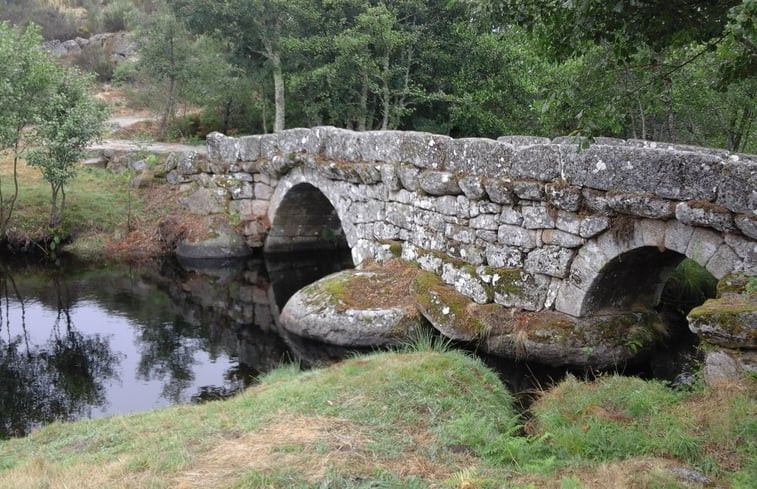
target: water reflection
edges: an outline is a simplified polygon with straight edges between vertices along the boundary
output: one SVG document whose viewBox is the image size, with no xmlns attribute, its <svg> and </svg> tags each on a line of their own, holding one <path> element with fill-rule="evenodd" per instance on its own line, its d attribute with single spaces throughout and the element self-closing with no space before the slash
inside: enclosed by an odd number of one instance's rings
<svg viewBox="0 0 757 489">
<path fill-rule="evenodd" d="M 0 261 L 0 438 L 23 435 L 41 425 L 56 420 L 68 420 L 155 409 L 177 403 L 198 402 L 223 398 L 256 381 L 260 375 L 281 364 L 294 361 L 305 367 L 323 364 L 353 353 L 347 349 L 294 337 L 277 327 L 279 310 L 295 290 L 327 274 L 350 266 L 348 256 L 323 253 L 306 255 L 265 256 L 220 264 L 179 263 L 169 260 L 148 266 L 94 266 L 67 260 L 59 267 L 16 257 Z M 565 374 L 565 370 L 484 357 L 513 392 L 524 394 L 524 405 L 528 404 L 528 393 L 545 387 Z M 475 352 L 476 345 L 457 345 Z M 593 373 L 575 371 L 578 376 Z"/>
<path fill-rule="evenodd" d="M 283 363 L 295 360 L 305 366 L 344 355 L 345 349 L 319 351 L 319 345 L 303 345 L 281 333 L 276 323 L 280 303 L 285 303 L 289 295 L 303 285 L 350 264 L 344 256 L 316 254 L 309 257 L 262 257 L 231 263 L 220 268 L 164 261 L 155 266 L 133 267 L 124 266 L 96 267 L 68 260 L 58 267 L 16 256 L 0 261 L 0 437 L 20 436 L 45 423 L 152 409 L 175 403 L 198 402 L 225 397 L 255 381 L 259 375 Z M 269 280 L 269 268 L 277 279 L 276 286 Z"/>
<path fill-rule="evenodd" d="M 76 329 L 71 316 L 70 303 L 65 292 L 65 287 L 57 277 L 51 282 L 57 308 L 53 321 L 47 323 L 48 337 L 42 341 L 36 341 L 27 322 L 27 308 L 37 304 L 28 304 L 13 277 L 4 266 L 0 280 L 0 297 L 4 298 L 0 313 L 0 401 L 0 437 L 23 435 L 33 428 L 55 420 L 70 420 L 88 416 L 92 407 L 101 406 L 106 403 L 105 381 L 117 378 L 118 354 L 113 352 L 107 339 L 97 334 L 84 334 Z M 10 321 L 13 316 L 18 316 L 19 320 Z"/>
</svg>

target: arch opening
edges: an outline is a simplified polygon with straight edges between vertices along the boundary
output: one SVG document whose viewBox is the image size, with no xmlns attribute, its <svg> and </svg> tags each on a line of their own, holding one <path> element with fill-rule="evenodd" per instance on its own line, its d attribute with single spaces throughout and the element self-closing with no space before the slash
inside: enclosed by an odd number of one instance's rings
<svg viewBox="0 0 757 489">
<path fill-rule="evenodd" d="M 647 246 L 634 249 L 618 255 L 603 267 L 594 280 L 585 297 L 584 311 L 588 314 L 605 309 L 616 309 L 625 310 L 637 307 L 655 308 L 659 302 L 664 286 L 673 271 L 680 262 L 685 259 L 684 255 L 671 250 L 660 251 L 657 247 Z"/>
<path fill-rule="evenodd" d="M 263 252 L 270 253 L 299 252 L 321 250 L 338 250 L 349 249 L 342 224 L 335 208 L 324 194 L 316 187 L 307 183 L 301 183 L 292 187 L 285 195 L 275 212 L 271 227 L 266 238 Z"/>
<path fill-rule="evenodd" d="M 648 246 L 634 249 L 620 255 L 606 264 L 596 277 L 586 296 L 584 304 L 590 313 L 644 309 L 656 311 L 665 327 L 658 339 L 655 347 L 645 355 L 636 369 L 627 372 L 678 383 L 685 383 L 694 378 L 690 375 L 699 359 L 697 336 L 690 331 L 686 317 L 691 309 L 703 303 L 716 295 L 717 280 L 710 272 L 693 260 L 680 253 L 670 250 L 661 251 L 656 247 Z"/>
</svg>

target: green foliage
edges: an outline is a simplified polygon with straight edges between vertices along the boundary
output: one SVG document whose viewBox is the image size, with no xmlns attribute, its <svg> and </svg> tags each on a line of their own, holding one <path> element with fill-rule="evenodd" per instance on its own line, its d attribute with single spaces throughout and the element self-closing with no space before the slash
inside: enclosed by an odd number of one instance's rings
<svg viewBox="0 0 757 489">
<path fill-rule="evenodd" d="M 0 154 L 6 150 L 10 150 L 12 154 L 12 176 L 13 186 L 4 190 L 0 179 L 0 239 L 4 238 L 17 200 L 19 187 L 17 171 L 19 160 L 26 149 L 28 139 L 24 136 L 29 127 L 45 119 L 45 102 L 48 92 L 60 70 L 56 64 L 51 60 L 40 44 L 41 40 L 38 28 L 32 24 L 23 31 L 12 27 L 6 21 L 0 24 L 0 108 Z"/>
<path fill-rule="evenodd" d="M 505 134 L 537 134 L 542 133 L 534 106 L 538 97 L 537 86 L 547 80 L 539 80 L 538 76 L 548 67 L 535 53 L 523 31 L 517 28 L 503 29 L 491 32 L 478 32 L 470 27 L 469 22 L 459 20 L 454 30 L 464 43 L 460 47 L 460 61 L 456 66 L 457 72 L 452 75 L 449 111 L 450 127 L 456 136 L 498 137 Z"/>
<path fill-rule="evenodd" d="M 757 294 L 757 276 L 750 276 L 746 287 L 746 291 L 751 294 Z"/>
<path fill-rule="evenodd" d="M 86 154 L 85 150 L 88 145 L 102 134 L 107 113 L 103 104 L 90 94 L 91 79 L 72 68 L 61 72 L 53 82 L 42 107 L 41 118 L 37 122 L 34 129 L 34 140 L 38 146 L 30 150 L 27 158 L 29 165 L 39 168 L 51 188 L 51 203 L 50 226 L 56 226 L 61 222 L 65 204 L 65 187 L 76 174 L 75 164 Z"/>
<path fill-rule="evenodd" d="M 675 269 L 666 283 L 661 295 L 660 301 L 661 305 L 686 315 L 691 309 L 702 304 L 708 299 L 716 297 L 717 280 L 703 267 L 693 260 L 685 258 Z"/>
<path fill-rule="evenodd" d="M 147 89 L 154 93 L 153 106 L 160 108 L 159 139 L 165 139 L 174 123 L 176 108 L 179 103 L 199 103 L 211 109 L 223 104 L 225 111 L 224 116 L 225 129 L 229 129 L 228 124 L 237 101 L 242 98 L 246 83 L 239 75 L 238 70 L 229 65 L 223 52 L 224 46 L 206 37 L 191 37 L 182 20 L 178 18 L 161 2 L 156 12 L 149 16 L 144 16 L 140 22 L 135 36 L 140 52 L 140 60 L 132 67 L 126 67 L 117 73 L 118 80 L 135 80 L 146 81 Z M 195 135 L 194 131 L 185 132 L 176 127 L 184 137 Z"/>
<path fill-rule="evenodd" d="M 557 2 L 468 0 L 486 17 L 501 25 L 517 24 L 526 27 L 541 45 L 541 51 L 557 64 L 580 69 L 563 83 L 556 83 L 557 90 L 545 92 L 545 102 L 538 103 L 543 114 L 547 113 L 569 132 L 590 136 L 611 135 L 725 147 L 734 151 L 754 151 L 755 85 L 757 69 L 757 32 L 754 19 L 757 14 L 757 2 L 753 0 L 690 2 L 685 0 L 638 2 L 606 2 L 598 0 L 581 0 L 573 2 Z"/>
</svg>

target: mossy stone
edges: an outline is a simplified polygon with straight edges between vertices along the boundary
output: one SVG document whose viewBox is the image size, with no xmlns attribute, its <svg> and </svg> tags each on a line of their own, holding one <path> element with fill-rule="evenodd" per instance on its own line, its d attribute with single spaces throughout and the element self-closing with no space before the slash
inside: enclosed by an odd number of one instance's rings
<svg viewBox="0 0 757 489">
<path fill-rule="evenodd" d="M 716 299 L 710 299 L 700 306 L 690 311 L 687 317 L 690 329 L 704 340 L 713 344 L 730 348 L 749 349 L 757 349 L 757 298 L 753 295 L 739 294 L 741 295 L 730 295 Z"/>
</svg>

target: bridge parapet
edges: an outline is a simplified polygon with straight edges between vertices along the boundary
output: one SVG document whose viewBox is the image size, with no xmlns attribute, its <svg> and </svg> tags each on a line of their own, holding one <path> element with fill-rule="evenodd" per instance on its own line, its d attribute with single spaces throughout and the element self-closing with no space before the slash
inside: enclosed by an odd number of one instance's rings
<svg viewBox="0 0 757 489">
<path fill-rule="evenodd" d="M 573 138 L 562 137 L 551 141 L 547 138 L 504 136 L 496 140 L 477 138 L 454 139 L 446 136 L 410 131 L 378 131 L 358 132 L 330 127 L 320 127 L 311 129 L 292 129 L 273 134 L 230 138 L 214 132 L 208 139 L 209 154 L 231 164 L 241 161 L 272 161 L 275 157 L 307 154 L 321 156 L 326 160 L 351 163 L 396 163 L 412 165 L 419 170 L 445 171 L 460 176 L 470 176 L 488 179 L 533 180 L 541 182 L 561 181 L 568 185 L 599 190 L 647 194 L 664 199 L 706 201 L 736 213 L 754 214 L 757 204 L 757 157 L 714 149 L 637 140 L 598 138 L 588 148 L 581 151 Z"/>
<path fill-rule="evenodd" d="M 457 139 L 424 133 L 392 131 L 357 132 L 329 127 L 293 129 L 274 134 L 234 138 L 215 133 L 208 136 L 209 161 L 183 161 L 171 168 L 170 181 L 193 182 L 226 198 L 229 211 L 240 214 L 249 244 L 274 251 L 327 245 L 341 237 L 352 250 L 356 264 L 368 257 L 382 259 L 401 249 L 402 257 L 415 261 L 476 302 L 536 311 L 553 309 L 579 317 L 603 307 L 628 307 L 636 301 L 653 303 L 668 269 L 685 256 L 693 258 L 719 278 L 734 271 L 757 275 L 757 157 L 703 148 L 600 138 L 582 152 L 572 140 L 509 136 L 495 140 L 475 138 Z M 597 290 L 633 278 L 634 284 L 623 295 Z M 619 259 L 635 265 L 633 269 L 616 266 Z M 333 208 L 333 216 L 321 216 L 326 208 Z M 304 209 L 296 202 L 308 202 Z"/>
</svg>

